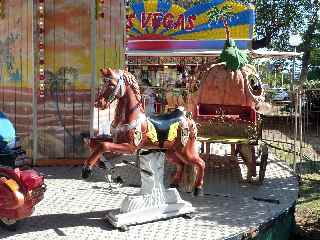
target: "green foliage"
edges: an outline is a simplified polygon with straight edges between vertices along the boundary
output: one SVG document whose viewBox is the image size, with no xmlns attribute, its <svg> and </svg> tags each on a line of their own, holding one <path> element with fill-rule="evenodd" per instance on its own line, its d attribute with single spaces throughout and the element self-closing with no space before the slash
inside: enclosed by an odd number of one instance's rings
<svg viewBox="0 0 320 240">
<path fill-rule="evenodd" d="M 288 89 L 290 89 L 291 81 L 291 74 L 287 72 L 282 73 L 282 68 L 280 67 L 277 68 L 277 65 L 274 61 L 272 64 L 275 68 L 270 68 L 271 63 L 269 62 L 258 63 L 260 65 L 255 67 L 257 68 L 262 81 L 262 83 L 266 84 L 270 87 L 282 87 Z M 257 65 L 257 62 L 255 62 L 254 65 Z"/>
<path fill-rule="evenodd" d="M 310 64 L 314 66 L 320 66 L 320 49 L 318 48 L 314 49 L 311 52 L 310 60 Z"/>
<path fill-rule="evenodd" d="M 306 89 L 311 89 L 320 88 L 320 68 L 318 67 L 314 67 L 308 72 L 307 81 L 304 82 L 303 87 Z"/>
<path fill-rule="evenodd" d="M 320 81 L 319 79 L 317 80 L 311 80 L 305 81 L 303 85 L 304 89 L 319 89 L 320 87 Z"/>
<path fill-rule="evenodd" d="M 297 205 L 297 215 L 304 220 L 305 220 L 305 223 L 297 222 L 309 228 L 309 232 L 312 226 L 310 222 L 320 223 L 320 197 L 319 193 L 320 187 L 320 175 L 319 173 L 315 173 L 313 174 L 306 174 L 302 176 L 303 182 L 303 183 L 300 187 L 300 189 L 299 193 L 300 197 L 298 200 Z M 306 224 L 306 222 L 309 222 L 309 225 Z M 316 226 L 316 224 L 313 225 Z"/>
<path fill-rule="evenodd" d="M 261 39 L 266 38 L 266 40 L 272 40 L 264 47 L 271 47 L 275 49 L 290 49 L 288 42 L 289 35 L 293 32 L 297 30 L 298 26 L 301 26 L 303 22 L 303 15 L 301 12 L 301 1 L 293 0 L 275 0 L 271 1 L 261 0 L 257 0 L 253 2 L 255 2 L 257 18 L 256 21 L 256 29 L 257 39 Z"/>
<path fill-rule="evenodd" d="M 314 67 L 316 68 L 312 68 L 310 72 L 309 70 L 308 77 L 307 79 L 310 80 L 320 80 L 320 68 L 318 67 Z"/>
</svg>

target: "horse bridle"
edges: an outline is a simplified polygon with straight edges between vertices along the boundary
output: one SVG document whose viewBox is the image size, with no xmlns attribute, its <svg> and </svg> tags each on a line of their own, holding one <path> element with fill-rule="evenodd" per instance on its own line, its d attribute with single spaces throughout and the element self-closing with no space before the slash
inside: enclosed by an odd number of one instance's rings
<svg viewBox="0 0 320 240">
<path fill-rule="evenodd" d="M 110 95 L 108 96 L 107 101 L 108 102 L 111 104 L 117 97 L 117 95 L 119 99 L 120 98 L 124 96 L 125 92 L 125 83 L 124 76 L 121 74 L 119 74 L 118 79 L 117 85 L 116 86 Z M 111 82 L 112 78 L 108 77 L 103 78 L 107 81 Z"/>
<path fill-rule="evenodd" d="M 108 102 L 111 104 L 116 98 L 120 98 L 124 96 L 125 92 L 125 83 L 124 76 L 123 74 L 119 74 L 117 79 L 118 79 L 117 85 L 115 87 L 111 94 L 108 96 L 107 101 Z M 134 113 L 132 112 L 136 111 L 142 104 L 140 100 L 139 103 L 131 109 L 129 110 L 129 114 Z M 112 78 L 110 77 L 106 77 L 104 78 L 105 82 L 111 82 Z"/>
</svg>

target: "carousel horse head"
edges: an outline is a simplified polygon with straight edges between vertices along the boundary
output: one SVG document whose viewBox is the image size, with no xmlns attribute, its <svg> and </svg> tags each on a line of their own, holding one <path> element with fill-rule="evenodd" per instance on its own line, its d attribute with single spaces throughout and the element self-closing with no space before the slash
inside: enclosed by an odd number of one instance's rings
<svg viewBox="0 0 320 240">
<path fill-rule="evenodd" d="M 112 102 L 123 97 L 125 95 L 126 89 L 126 84 L 124 76 L 120 71 L 116 71 L 111 69 L 112 68 L 105 68 L 107 69 L 102 69 L 100 70 L 102 75 L 103 81 L 102 86 L 99 90 L 95 101 L 95 107 L 100 109 L 103 110 L 109 107 Z"/>
</svg>

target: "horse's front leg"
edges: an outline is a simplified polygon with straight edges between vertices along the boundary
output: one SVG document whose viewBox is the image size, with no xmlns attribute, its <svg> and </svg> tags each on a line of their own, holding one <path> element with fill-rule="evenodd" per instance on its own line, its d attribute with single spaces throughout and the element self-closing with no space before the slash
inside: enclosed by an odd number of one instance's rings
<svg viewBox="0 0 320 240">
<path fill-rule="evenodd" d="M 128 143 L 123 143 L 117 144 L 119 143 L 105 142 L 101 142 L 98 144 L 96 144 L 94 149 L 90 156 L 84 163 L 84 165 L 82 171 L 82 176 L 83 178 L 87 178 L 91 176 L 93 167 L 100 158 L 103 153 L 106 152 L 114 152 L 124 154 L 132 154 L 136 152 L 137 147 L 132 144 Z"/>
</svg>

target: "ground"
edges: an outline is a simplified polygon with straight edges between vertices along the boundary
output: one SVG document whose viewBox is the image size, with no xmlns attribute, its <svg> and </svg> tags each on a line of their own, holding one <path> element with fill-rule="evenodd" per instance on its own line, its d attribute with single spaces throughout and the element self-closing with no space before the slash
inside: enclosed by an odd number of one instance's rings
<svg viewBox="0 0 320 240">
<path fill-rule="evenodd" d="M 320 239 L 320 147 L 319 126 L 313 126 L 309 125 L 304 128 L 303 151 L 302 160 L 297 154 L 296 159 L 298 172 L 301 178 L 299 196 L 296 207 L 296 233 L 293 239 L 296 240 L 309 240 Z M 282 117 L 270 119 L 267 123 L 266 127 L 263 132 L 263 137 L 270 145 L 269 149 L 280 159 L 286 162 L 293 167 L 294 157 L 292 153 L 294 149 L 293 138 L 294 121 L 287 117 Z M 299 143 L 297 143 L 296 148 L 300 149 Z M 280 150 L 285 149 L 286 151 Z"/>
<path fill-rule="evenodd" d="M 307 174 L 302 176 L 302 183 L 300 187 L 299 198 L 297 203 L 296 212 L 296 225 L 297 223 L 296 231 L 297 239 L 320 239 L 320 174 Z"/>
</svg>

